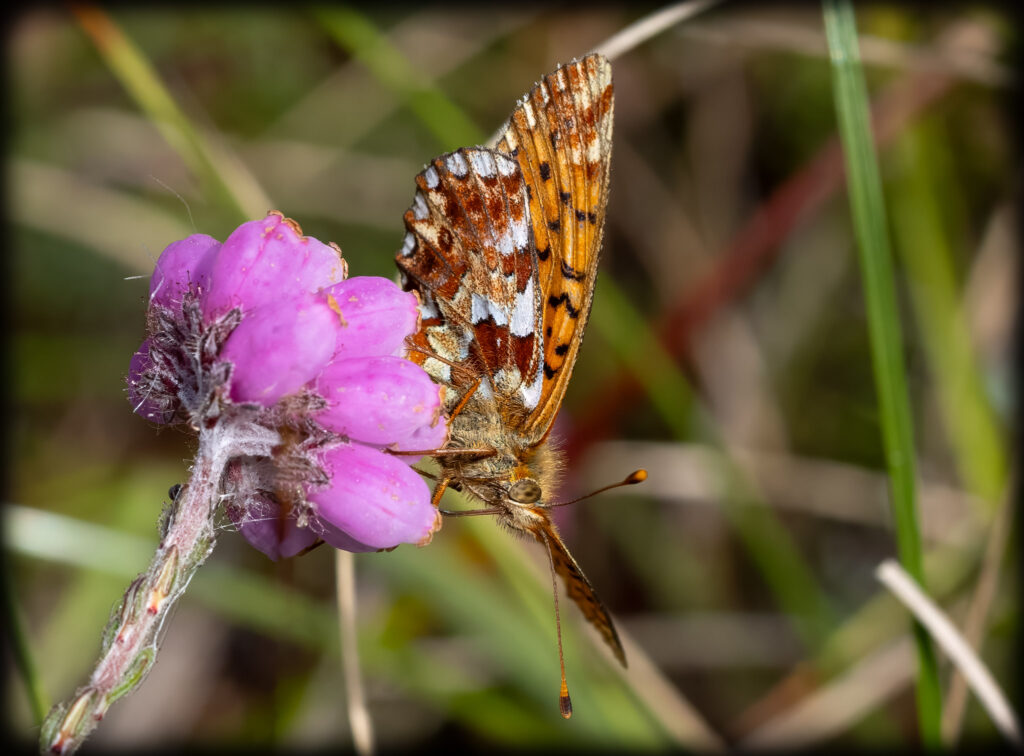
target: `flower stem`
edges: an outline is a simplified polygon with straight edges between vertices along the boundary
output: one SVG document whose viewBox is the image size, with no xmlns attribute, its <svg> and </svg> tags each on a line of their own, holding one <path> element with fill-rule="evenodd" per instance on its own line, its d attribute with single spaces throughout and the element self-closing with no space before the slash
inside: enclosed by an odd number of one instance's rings
<svg viewBox="0 0 1024 756">
<path fill-rule="evenodd" d="M 113 613 L 102 637 L 100 659 L 87 684 L 78 689 L 71 699 L 54 707 L 43 723 L 40 739 L 40 752 L 68 754 L 77 749 L 114 702 L 140 685 L 155 662 L 161 628 L 173 605 L 182 594 L 198 568 L 212 551 L 215 540 L 214 519 L 220 497 L 220 481 L 230 454 L 219 425 L 200 432 L 198 450 L 188 482 L 170 505 L 161 521 L 161 541 L 147 571 L 132 581 Z"/>
<path fill-rule="evenodd" d="M 335 563 L 341 656 L 346 693 L 347 709 L 355 752 L 360 756 L 372 756 L 374 749 L 373 727 L 367 707 L 359 665 L 355 600 L 355 574 L 354 553 L 338 549 L 335 553 Z"/>
</svg>

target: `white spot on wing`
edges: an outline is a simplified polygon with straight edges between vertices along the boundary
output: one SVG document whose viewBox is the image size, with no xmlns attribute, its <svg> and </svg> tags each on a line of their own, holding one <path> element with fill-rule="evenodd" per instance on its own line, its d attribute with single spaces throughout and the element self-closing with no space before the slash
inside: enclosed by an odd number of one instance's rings
<svg viewBox="0 0 1024 756">
<path fill-rule="evenodd" d="M 531 410 L 535 408 L 539 401 L 543 385 L 543 360 L 538 364 L 538 370 L 533 382 L 527 385 L 521 385 L 519 392 L 523 399 L 524 406 Z"/>
<path fill-rule="evenodd" d="M 511 120 L 508 120 L 503 126 L 501 130 L 510 150 L 514 150 L 519 146 L 514 133 L 511 129 Z M 498 159 L 499 170 L 501 170 L 501 161 Z M 503 173 L 503 175 L 509 175 L 511 174 Z"/>
<path fill-rule="evenodd" d="M 461 153 L 457 152 L 449 155 L 446 161 L 446 165 L 449 171 L 458 178 L 464 177 L 468 171 L 468 167 Z"/>
<path fill-rule="evenodd" d="M 423 196 L 419 191 L 415 195 L 412 209 L 416 220 L 425 220 L 428 216 L 428 209 Z"/>
<path fill-rule="evenodd" d="M 406 257 L 410 256 L 413 252 L 415 248 L 415 238 L 412 233 L 407 232 L 404 237 L 403 244 L 401 251 L 401 254 Z"/>
<path fill-rule="evenodd" d="M 514 160 L 500 154 L 496 154 L 494 158 L 499 172 L 502 176 L 507 177 L 514 175 L 518 165 Z"/>
<path fill-rule="evenodd" d="M 476 151 L 469 154 L 474 171 L 480 176 L 485 178 L 489 178 L 495 176 L 496 167 L 494 159 L 491 153 L 486 151 Z"/>
<path fill-rule="evenodd" d="M 496 240 L 496 246 L 500 254 L 504 256 L 508 256 L 512 254 L 514 247 L 513 238 L 511 229 L 499 235 Z"/>
<path fill-rule="evenodd" d="M 536 127 L 536 118 L 531 104 L 528 100 L 524 100 L 522 107 L 524 113 L 527 119 L 528 126 L 532 129 Z"/>
<path fill-rule="evenodd" d="M 531 276 L 524 291 L 516 294 L 510 324 L 511 333 L 516 336 L 528 336 L 534 333 L 535 304 L 534 299 L 534 282 Z"/>
<path fill-rule="evenodd" d="M 439 176 L 435 167 L 432 165 L 424 172 L 424 177 L 428 188 L 433 189 L 437 187 L 439 183 Z"/>
<path fill-rule="evenodd" d="M 492 317 L 496 325 L 503 326 L 508 324 L 508 318 L 506 312 L 498 305 L 492 302 L 485 297 L 473 292 L 471 302 L 471 320 L 473 324 L 479 323 L 486 319 L 488 316 Z"/>
<path fill-rule="evenodd" d="M 474 324 L 481 322 L 487 318 L 488 308 L 486 299 L 475 293 L 471 294 L 471 322 Z"/>
<path fill-rule="evenodd" d="M 515 249 L 524 249 L 528 246 L 529 234 L 529 229 L 525 217 L 519 220 L 513 220 L 510 226 L 512 237 L 512 244 Z"/>
<path fill-rule="evenodd" d="M 432 297 L 427 297 L 425 296 L 419 307 L 421 316 L 421 318 L 426 319 L 436 318 L 440 317 L 439 311 Z"/>
</svg>

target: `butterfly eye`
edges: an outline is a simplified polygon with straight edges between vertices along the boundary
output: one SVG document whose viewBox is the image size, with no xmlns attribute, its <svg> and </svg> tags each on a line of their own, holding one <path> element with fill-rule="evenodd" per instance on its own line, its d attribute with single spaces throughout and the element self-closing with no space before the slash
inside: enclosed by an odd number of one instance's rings
<svg viewBox="0 0 1024 756">
<path fill-rule="evenodd" d="M 513 484 L 510 488 L 508 494 L 509 498 L 519 503 L 529 504 L 537 502 L 542 497 L 542 491 L 540 485 L 535 481 L 531 479 L 521 479 Z"/>
</svg>

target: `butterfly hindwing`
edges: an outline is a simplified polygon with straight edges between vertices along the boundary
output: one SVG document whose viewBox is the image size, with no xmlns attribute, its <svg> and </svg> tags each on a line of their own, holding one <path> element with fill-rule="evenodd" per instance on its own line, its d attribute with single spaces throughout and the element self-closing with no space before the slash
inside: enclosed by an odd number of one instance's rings
<svg viewBox="0 0 1024 756">
<path fill-rule="evenodd" d="M 503 401 L 534 407 L 540 390 L 541 342 L 538 327 L 541 302 L 528 211 L 527 188 L 518 164 L 507 156 L 484 148 L 461 149 L 435 159 L 416 179 L 417 192 L 405 218 L 407 236 L 397 259 L 400 268 L 421 293 L 423 322 L 416 345 L 446 360 L 427 364 L 429 357 L 421 353 L 420 363 L 437 378 L 456 389 L 449 401 L 454 401 L 482 375 L 481 398 L 494 394 Z"/>
</svg>

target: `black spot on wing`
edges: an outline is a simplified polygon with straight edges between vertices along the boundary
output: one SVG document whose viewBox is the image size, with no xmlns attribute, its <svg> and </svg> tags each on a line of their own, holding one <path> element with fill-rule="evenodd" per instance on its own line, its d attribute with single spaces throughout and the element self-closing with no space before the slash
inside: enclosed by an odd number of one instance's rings
<svg viewBox="0 0 1024 756">
<path fill-rule="evenodd" d="M 564 304 L 567 312 L 570 318 L 578 318 L 580 311 L 573 306 L 567 293 L 563 293 L 557 297 L 550 295 L 548 299 L 548 305 L 557 309 L 560 305 Z"/>
<path fill-rule="evenodd" d="M 586 277 L 586 273 L 577 271 L 573 268 L 563 259 L 561 262 L 561 272 L 564 277 L 570 279 L 570 280 L 581 281 Z"/>
</svg>

